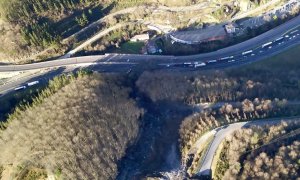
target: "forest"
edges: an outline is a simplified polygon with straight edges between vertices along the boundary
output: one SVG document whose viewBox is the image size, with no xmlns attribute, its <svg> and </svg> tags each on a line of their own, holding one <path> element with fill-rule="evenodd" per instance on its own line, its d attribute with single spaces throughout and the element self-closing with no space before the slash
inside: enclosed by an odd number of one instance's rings
<svg viewBox="0 0 300 180">
<path fill-rule="evenodd" d="M 56 59 L 98 33 L 121 24 L 129 23 L 131 26 L 142 25 L 136 22 L 139 20 L 155 22 L 159 24 L 164 24 L 167 22 L 175 28 L 186 28 L 201 27 L 211 22 L 204 17 L 199 18 L 203 14 L 211 14 L 215 8 L 209 7 L 204 11 L 198 11 L 187 12 L 163 10 L 160 12 L 154 12 L 158 6 L 166 6 L 170 7 L 187 6 L 195 5 L 204 1 L 200 0 L 149 0 L 103 0 L 99 1 L 93 0 L 51 0 L 47 1 L 41 0 L 26 0 L 22 1 L 18 0 L 0 0 L 0 41 L 4 43 L 0 48 L 0 58 L 2 62 L 17 63 L 26 63 L 36 61 L 42 61 Z M 118 48 L 119 44 L 128 39 L 137 33 L 141 33 L 140 27 L 135 28 L 126 26 L 123 29 L 117 28 L 112 32 L 77 54 L 78 55 L 101 53 L 108 49 L 114 48 Z M 216 42 L 206 44 L 200 47 L 202 50 L 209 49 L 229 44 Z M 173 49 L 188 51 L 195 47 L 182 47 Z M 189 23 L 191 18 L 195 19 L 195 12 L 199 17 L 193 25 Z M 251 1 L 250 4 L 258 4 L 268 2 L 266 1 Z M 120 41 L 113 39 L 113 35 L 118 35 Z M 130 33 L 123 30 L 127 28 L 130 28 Z M 250 32 L 253 36 L 258 34 Z M 167 42 L 164 47 L 169 47 Z M 134 11 L 129 9 L 135 7 Z"/>
<path fill-rule="evenodd" d="M 143 72 L 138 68 L 127 74 L 91 73 L 80 72 L 76 75 L 68 76 L 59 76 L 49 83 L 48 88 L 41 91 L 37 97 L 26 103 L 21 103 L 9 117 L 7 122 L 2 122 L 0 136 L 0 168 L 3 176 L 12 170 L 11 176 L 24 178 L 35 176 L 44 177 L 52 174 L 56 177 L 64 177 L 71 179 L 92 179 L 99 176 L 105 179 L 113 179 L 117 177 L 123 177 L 127 179 L 163 176 L 160 172 L 171 169 L 177 164 L 186 163 L 188 154 L 192 146 L 202 135 L 211 130 L 230 123 L 276 118 L 280 117 L 299 116 L 300 65 L 298 61 L 299 47 L 295 47 L 283 54 L 275 56 L 269 59 L 239 68 L 230 68 L 225 70 L 197 71 L 156 70 Z M 294 153 L 299 145 L 296 136 L 287 140 L 275 139 L 293 132 L 298 124 L 290 125 L 282 124 L 278 127 L 256 128 L 248 129 L 233 135 L 229 141 L 224 143 L 225 148 L 220 157 L 225 164 L 219 163 L 216 170 L 219 178 L 230 176 L 242 177 L 271 177 L 270 173 L 262 174 L 266 165 L 277 160 L 279 156 L 289 160 L 285 162 L 278 161 L 284 172 L 278 171 L 277 177 L 285 178 L 287 174 L 292 177 L 297 176 L 294 172 L 295 167 L 288 167 L 289 161 L 297 166 Z M 189 168 L 191 172 L 196 169 L 197 162 L 193 162 Z M 233 153 L 239 154 L 238 159 L 229 160 Z M 201 161 L 201 153 L 194 158 Z M 270 146 L 275 147 L 273 152 L 268 151 Z M 210 104 L 207 108 L 202 108 L 202 104 Z M 272 166 L 270 170 L 277 170 L 278 166 Z M 231 162 L 237 161 L 241 162 L 239 166 Z M 253 172 L 250 167 L 256 167 L 257 171 Z"/>
<path fill-rule="evenodd" d="M 75 78 L 69 80 L 64 78 L 53 81 L 53 88 L 44 90 L 39 97 L 34 100 L 32 104 L 26 104 L 22 109 L 18 110 L 11 116 L 5 127 L 0 132 L 0 147 L 1 151 L 0 160 L 0 166 L 3 172 L 1 173 L 3 178 L 24 179 L 41 179 L 51 176 L 56 179 L 114 179 L 117 174 L 117 162 L 124 156 L 127 146 L 133 143 L 139 131 L 139 120 L 142 116 L 143 110 L 137 106 L 134 100 L 129 98 L 130 88 L 119 85 L 118 81 L 122 81 L 122 77 L 116 75 L 108 76 L 97 74 L 89 75 L 80 75 Z"/>
<path fill-rule="evenodd" d="M 130 40 L 130 38 L 134 36 L 142 33 L 146 31 L 145 27 L 141 25 L 140 26 L 134 25 L 127 25 L 127 26 L 111 32 L 109 34 L 93 43 L 85 48 L 81 51 L 75 54 L 75 56 L 83 55 L 100 54 L 98 53 L 103 54 L 108 51 L 112 49 L 120 47 L 121 44 L 125 42 Z"/>
<path fill-rule="evenodd" d="M 24 59 L 31 59 L 35 57 L 35 60 L 40 60 L 44 59 L 48 56 L 54 57 L 62 54 L 74 45 L 74 41 L 62 41 L 85 27 L 89 24 L 100 19 L 106 15 L 118 9 L 126 8 L 125 4 L 122 4 L 123 1 L 106 0 L 101 1 L 91 0 L 65 0 L 61 1 L 53 0 L 48 1 L 38 0 L 24 0 L 26 1 L 15 0 L 11 1 L 7 0 L 0 0 L 0 32 L 1 30 L 0 40 L 4 42 L 2 47 L 0 49 L 0 58 L 11 60 L 18 62 Z M 100 28 L 106 25 L 103 25 L 92 28 L 90 36 L 102 29 Z M 135 0 L 126 2 L 131 6 L 135 6 Z M 87 38 L 88 34 L 84 34 L 84 38 Z M 10 45 L 12 41 L 14 45 Z M 80 39 L 76 41 L 81 41 Z M 40 54 L 36 57 L 34 56 Z"/>
<path fill-rule="evenodd" d="M 104 21 L 102 18 L 117 11 L 132 7 L 150 5 L 165 5 L 169 6 L 180 5 L 191 5 L 197 2 L 188 0 L 184 1 L 170 1 L 121 0 L 104 0 L 100 1 L 92 0 L 51 0 L 47 1 L 41 0 L 27 0 L 23 1 L 17 0 L 0 0 L 0 41 L 4 43 L 0 48 L 0 59 L 11 62 L 20 63 L 27 62 L 31 60 L 38 61 L 54 58 L 62 55 L 68 50 L 77 46 L 81 42 L 92 36 L 96 33 L 115 24 L 135 20 L 144 17 L 145 13 L 148 13 L 149 9 L 142 7 L 131 13 L 122 13 L 116 16 L 112 16 Z M 95 22 L 96 23 L 84 33 L 79 33 L 82 29 Z M 73 37 L 77 32 L 79 36 Z M 98 21 L 103 21 L 103 23 L 97 23 Z M 123 38 L 127 39 L 126 34 Z"/>
<path fill-rule="evenodd" d="M 288 123 L 283 121 L 281 124 L 262 127 L 256 126 L 236 131 L 229 137 L 227 137 L 223 143 L 223 148 L 218 161 L 215 174 L 215 179 L 247 179 L 251 178 L 258 179 L 297 179 L 299 176 L 299 142 L 299 129 L 300 125 L 298 121 Z"/>
<path fill-rule="evenodd" d="M 200 113 L 196 113 L 184 119 L 181 124 L 179 132 L 180 134 L 180 147 L 182 155 L 183 161 L 185 161 L 191 148 L 202 135 L 209 131 L 218 127 L 232 123 L 262 119 L 269 118 L 287 117 L 292 116 L 299 115 L 300 106 L 288 106 L 287 100 L 280 100 L 276 99 L 272 101 L 270 100 L 260 100 L 257 98 L 252 102 L 247 99 L 241 102 L 235 103 L 234 105 L 226 103 L 219 108 L 204 110 Z"/>
<path fill-rule="evenodd" d="M 174 103 L 184 103 L 194 108 L 192 114 L 184 118 L 178 130 L 179 135 L 178 144 L 181 154 L 182 164 L 187 163 L 189 159 L 188 154 L 195 142 L 203 135 L 207 132 L 220 126 L 236 122 L 256 120 L 269 118 L 299 116 L 300 108 L 299 103 L 300 75 L 299 71 L 300 65 L 296 58 L 299 54 L 299 45 L 285 53 L 275 56 L 263 61 L 245 66 L 242 68 L 230 68 L 225 70 L 207 71 L 192 71 L 188 72 L 160 71 L 144 72 L 139 78 L 136 83 L 140 91 L 144 93 L 154 102 L 159 102 L 170 101 Z M 202 104 L 210 103 L 211 106 L 199 112 Z M 198 163 L 194 162 L 190 168 L 192 173 L 194 166 Z M 198 160 L 201 160 L 201 153 L 199 157 L 194 158 Z"/>
</svg>

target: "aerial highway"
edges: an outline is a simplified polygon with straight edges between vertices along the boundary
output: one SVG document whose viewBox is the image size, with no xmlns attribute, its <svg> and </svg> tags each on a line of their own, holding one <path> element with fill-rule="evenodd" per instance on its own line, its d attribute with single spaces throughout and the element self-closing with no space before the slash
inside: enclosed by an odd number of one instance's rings
<svg viewBox="0 0 300 180">
<path fill-rule="evenodd" d="M 83 63 L 112 64 L 116 63 L 117 64 L 121 63 L 125 64 L 136 63 L 143 63 L 150 62 L 156 64 L 157 66 L 162 65 L 168 65 L 184 63 L 186 62 L 190 63 L 201 62 L 205 62 L 207 66 L 210 61 L 216 60 L 218 62 L 213 65 L 209 66 L 212 68 L 216 68 L 216 64 L 220 64 L 224 63 L 222 58 L 229 57 L 233 57 L 230 62 L 237 62 L 241 57 L 242 53 L 251 50 L 255 51 L 251 56 L 247 57 L 250 61 L 259 60 L 264 58 L 275 54 L 276 52 L 279 53 L 288 48 L 295 45 L 299 44 L 300 36 L 299 38 L 300 28 L 300 16 L 298 16 L 293 19 L 279 26 L 256 37 L 235 45 L 212 52 L 202 54 L 186 56 L 174 56 L 152 55 L 144 55 L 122 54 L 110 54 L 94 56 L 90 56 L 70 58 L 56 60 L 37 63 L 28 64 L 20 65 L 0 65 L 0 72 L 21 71 L 53 67 L 59 67 L 66 66 Z M 270 47 L 281 45 L 281 48 L 277 48 L 276 51 L 269 49 L 262 48 L 261 46 L 269 42 L 275 42 Z M 274 41 L 282 36 L 283 38 L 284 44 L 280 44 Z M 234 64 L 240 64 L 238 63 L 227 63 L 225 66 L 231 66 Z M 296 30 L 299 32 L 292 34 L 290 33 Z M 256 52 L 257 50 L 262 52 L 258 53 Z M 245 62 L 239 61 L 243 64 Z M 243 60 L 247 60 L 244 57 Z M 224 67 L 224 65 L 220 66 Z"/>
<path fill-rule="evenodd" d="M 42 84 L 45 84 L 56 76 L 63 74 L 68 74 L 74 72 L 75 72 L 79 69 L 86 67 L 94 71 L 103 72 L 116 72 L 129 73 L 132 68 L 133 70 L 136 65 L 133 63 L 121 64 L 123 63 L 117 64 L 104 64 L 106 63 L 100 64 L 86 63 L 83 63 L 79 64 L 73 65 L 66 67 L 57 67 L 53 68 L 45 69 L 45 71 L 41 73 L 37 73 L 32 75 L 23 77 L 13 81 L 11 81 L 0 86 L 0 98 L 5 95 L 11 92 L 14 92 L 16 88 L 25 86 L 27 89 L 27 84 L 34 81 L 38 81 Z"/>
<path fill-rule="evenodd" d="M 237 66 L 258 61 L 282 52 L 294 46 L 300 45 L 300 16 L 298 16 L 293 19 L 271 30 L 256 37 L 241 43 L 209 53 L 187 56 L 174 56 L 152 55 L 115 54 L 110 54 L 91 56 L 76 57 L 43 62 L 20 65 L 0 65 L 0 72 L 24 71 L 36 69 L 55 68 L 61 68 L 79 66 L 87 66 L 92 67 L 96 70 L 102 72 L 125 72 L 129 71 L 134 67 L 138 65 L 144 65 L 144 68 L 151 64 L 151 68 L 160 69 L 180 70 L 219 69 L 233 66 Z M 13 90 L 14 88 L 23 84 L 30 79 L 26 79 L 0 86 L 0 94 L 5 94 Z M 51 77 L 57 74 L 53 73 Z M 34 78 L 37 79 L 38 75 Z"/>
</svg>

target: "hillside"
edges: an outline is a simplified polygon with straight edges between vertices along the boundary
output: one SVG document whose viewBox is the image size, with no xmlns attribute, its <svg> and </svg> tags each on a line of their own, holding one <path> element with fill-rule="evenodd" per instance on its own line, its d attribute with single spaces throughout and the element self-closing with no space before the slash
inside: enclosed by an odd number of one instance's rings
<svg viewBox="0 0 300 180">
<path fill-rule="evenodd" d="M 65 83 L 51 83 L 56 90 L 54 94 L 49 96 L 39 104 L 28 108 L 24 111 L 19 109 L 11 116 L 6 129 L 1 133 L 0 148 L 1 152 L 0 156 L 3 174 L 21 178 L 38 176 L 39 178 L 53 176 L 68 179 L 92 179 L 99 177 L 106 179 L 141 179 L 149 177 L 164 177 L 164 172 L 176 169 L 187 160 L 187 153 L 198 139 L 206 132 L 214 128 L 231 123 L 269 118 L 286 117 L 299 115 L 300 110 L 299 95 L 299 63 L 297 59 L 299 52 L 299 46 L 288 51 L 264 61 L 240 67 L 214 71 L 168 71 L 156 70 L 138 73 L 134 71 L 124 76 L 120 75 L 101 75 L 97 74 L 75 78 L 71 77 L 66 86 L 62 88 Z M 196 157 L 185 173 L 195 173 L 205 146 L 201 146 L 202 151 Z M 202 105 L 207 103 L 213 105 L 202 111 Z M 249 160 L 248 164 L 252 166 L 253 162 Z M 272 159 L 274 154 L 267 154 Z M 140 120 L 141 112 L 145 112 Z M 253 174 L 247 171 L 242 173 Z"/>
<path fill-rule="evenodd" d="M 298 120 L 290 124 L 284 123 L 275 126 L 255 127 L 240 130 L 235 132 L 229 137 L 227 137 L 224 143 L 220 159 L 217 165 L 217 170 L 215 179 L 246 179 L 250 178 L 255 179 L 297 179 L 299 176 L 299 150 L 300 146 L 299 139 L 299 129 L 300 125 Z"/>
<path fill-rule="evenodd" d="M 196 1 L 188 0 L 181 1 L 177 0 L 152 0 L 148 1 L 144 0 L 105 0 L 101 1 L 91 0 L 64 0 L 60 1 L 52 0 L 47 1 L 39 0 L 27 0 L 23 1 L 17 0 L 0 0 L 0 40 L 2 43 L 0 49 L 0 62 L 21 63 L 46 60 L 56 58 L 63 55 L 68 51 L 76 47 L 99 32 L 103 31 L 109 28 L 115 29 L 103 37 L 86 47 L 82 53 L 104 53 L 108 49 L 118 47 L 119 43 L 123 43 L 133 36 L 145 32 L 145 27 L 141 24 L 137 25 L 133 23 L 140 19 L 164 25 L 172 24 L 173 28 L 179 28 L 200 27 L 204 25 L 219 23 L 231 17 L 234 13 L 229 16 L 225 14 L 226 18 L 221 16 L 228 7 L 236 12 L 243 12 L 244 7 L 253 9 L 270 1 L 240 1 L 238 4 L 228 0 L 220 1 L 213 0 L 208 7 L 205 1 L 199 0 Z M 121 26 L 126 23 L 130 24 L 119 28 L 113 28 L 117 25 Z M 215 17 L 216 12 L 219 15 Z M 204 4 L 205 10 L 202 8 Z M 180 21 L 177 17 L 181 17 Z M 128 31 L 123 29 L 131 29 Z"/>
<path fill-rule="evenodd" d="M 298 46 L 283 53 L 267 59 L 263 61 L 239 67 L 233 67 L 225 70 L 191 71 L 187 72 L 169 71 L 160 71 L 144 72 L 139 78 L 137 82 L 140 91 L 144 93 L 154 102 L 167 101 L 176 102 L 180 102 L 194 108 L 193 113 L 183 119 L 178 130 L 180 137 L 177 145 L 180 151 L 182 163 L 188 163 L 183 171 L 192 174 L 197 173 L 197 169 L 201 159 L 205 151 L 206 144 L 198 144 L 198 148 L 195 152 L 195 156 L 191 159 L 189 154 L 198 140 L 207 132 L 218 127 L 232 123 L 270 118 L 297 116 L 300 114 L 299 94 L 299 84 L 300 74 L 298 70 L 300 65 L 298 59 L 300 46 Z M 249 175 L 256 173 L 250 172 L 242 172 Z M 269 159 L 273 158 L 275 154 L 271 154 Z M 248 165 L 253 163 L 250 158 Z M 277 150 L 281 147 L 279 144 Z M 291 161 L 286 161 L 285 164 Z M 163 177 L 170 177 L 166 175 Z M 251 177 L 258 177 L 254 175 Z"/>
<path fill-rule="evenodd" d="M 115 75 L 106 76 L 95 74 L 90 76 L 79 77 L 71 82 L 56 93 L 45 99 L 40 105 L 29 107 L 26 110 L 19 113 L 11 119 L 7 128 L 0 133 L 0 165 L 3 169 L 2 178 L 6 179 L 9 177 L 15 179 L 43 179 L 53 177 L 60 179 L 115 179 L 117 172 L 117 161 L 124 156 L 127 146 L 134 142 L 139 130 L 139 119 L 142 114 L 142 110 L 138 108 L 134 101 L 128 97 L 131 90 L 116 83 L 121 79 Z"/>
<path fill-rule="evenodd" d="M 0 52 L 0 61 L 8 61 L 16 63 L 28 58 L 36 60 L 43 59 L 45 55 L 54 57 L 63 53 L 73 45 L 69 43 L 65 44 L 62 43 L 62 39 L 66 38 L 82 29 L 84 27 L 94 21 L 98 20 L 104 16 L 114 11 L 125 8 L 149 3 L 156 3 L 155 1 L 135 0 L 128 1 L 120 0 L 122 1 L 106 0 L 101 1 L 93 0 L 64 0 L 60 1 L 52 0 L 47 1 L 41 0 L 27 0 L 23 1 L 19 0 L 0 0 L 0 39 L 1 43 Z M 169 4 L 177 4 L 182 1 L 174 0 Z M 35 55 L 46 50 L 41 56 L 35 56 Z M 168 1 L 162 3 L 168 5 Z M 181 5 L 190 4 L 188 2 Z"/>
</svg>

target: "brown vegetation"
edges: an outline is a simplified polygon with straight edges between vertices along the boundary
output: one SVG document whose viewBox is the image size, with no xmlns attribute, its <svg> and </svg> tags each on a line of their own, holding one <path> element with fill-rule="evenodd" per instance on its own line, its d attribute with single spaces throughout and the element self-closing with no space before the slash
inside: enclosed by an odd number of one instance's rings
<svg viewBox="0 0 300 180">
<path fill-rule="evenodd" d="M 72 48 L 82 41 L 92 36 L 96 33 L 115 24 L 124 22 L 133 21 L 143 18 L 151 13 L 147 6 L 165 5 L 167 6 L 180 5 L 189 5 L 198 2 L 187 0 L 184 2 L 176 0 L 162 2 L 153 0 L 149 1 L 141 0 L 121 0 L 117 1 L 109 0 L 98 1 L 94 0 L 64 0 L 58 1 L 50 0 L 46 1 L 40 0 L 25 0 L 21 2 L 20 0 L 2 0 L 0 3 L 0 40 L 5 43 L 0 47 L 0 60 L 19 63 L 31 60 L 42 60 L 55 57 L 63 54 L 68 49 Z M 67 38 L 79 31 L 91 23 L 96 21 L 108 14 L 117 10 L 128 8 L 133 6 L 137 7 L 141 7 L 132 13 L 119 14 L 113 17 L 108 18 L 100 23 L 93 26 L 83 33 L 76 34 L 76 38 Z"/>
<path fill-rule="evenodd" d="M 9 123 L 9 126 L 1 132 L 0 147 L 1 151 L 0 158 L 0 165 L 4 166 L 10 164 L 15 168 L 10 177 L 17 177 L 23 172 L 28 175 L 33 176 L 43 176 L 43 171 L 35 171 L 42 168 L 56 176 L 61 175 L 63 179 L 112 179 L 116 178 L 117 168 L 116 162 L 123 156 L 128 145 L 132 143 L 137 136 L 139 125 L 139 118 L 142 112 L 136 105 L 134 101 L 129 98 L 130 89 L 118 85 L 119 77 L 111 76 L 107 76 L 103 77 L 96 73 L 95 75 L 80 77 L 48 97 L 38 106 L 33 106 L 29 107 L 23 112 L 18 113 Z"/>
<path fill-rule="evenodd" d="M 136 83 L 140 91 L 146 94 L 153 102 L 165 100 L 177 101 L 181 101 L 184 100 L 187 94 L 190 90 L 192 90 L 187 79 L 184 75 L 175 73 L 176 74 L 172 74 L 167 72 L 158 71 L 153 73 L 149 72 L 145 72 L 141 75 Z"/>
<path fill-rule="evenodd" d="M 214 72 L 193 72 L 183 73 L 155 71 L 156 72 L 145 72 L 141 75 L 136 83 L 140 91 L 149 97 L 153 102 L 165 100 L 180 101 L 190 105 L 209 102 L 221 104 L 221 108 L 207 108 L 204 112 L 190 116 L 184 119 L 180 127 L 180 148 L 184 161 L 187 152 L 200 136 L 204 133 L 218 126 L 241 121 L 245 121 L 270 117 L 291 116 L 299 114 L 299 105 L 290 105 L 288 101 L 298 100 L 299 94 L 299 88 L 298 84 L 300 77 L 299 71 L 296 70 L 300 64 L 294 62 L 292 67 L 283 65 L 281 61 L 275 64 L 275 69 L 270 69 L 269 65 L 250 67 L 245 68 L 246 70 L 233 69 L 223 72 L 218 71 Z M 282 71 L 279 67 L 286 69 L 290 68 L 290 71 Z"/>
<path fill-rule="evenodd" d="M 202 135 L 206 132 L 214 128 L 219 126 L 220 123 L 210 114 L 208 113 L 198 113 L 184 119 L 180 127 L 180 144 L 183 157 L 184 157 L 188 154 L 186 154 L 191 147 L 197 140 Z"/>
<path fill-rule="evenodd" d="M 244 162 L 244 169 L 241 175 L 242 179 L 252 178 L 253 179 L 298 179 L 300 175 L 299 161 L 300 157 L 299 153 L 300 149 L 300 143 L 299 139 L 288 145 L 284 145 L 275 151 L 275 154 L 271 154 L 263 152 L 256 156 L 252 156 L 248 158 L 248 160 Z"/>
<path fill-rule="evenodd" d="M 140 34 L 144 31 L 146 31 L 146 29 L 144 26 L 140 25 L 141 26 L 133 25 L 127 25 L 126 27 L 110 32 L 109 34 L 93 43 L 87 47 L 82 50 L 85 52 L 79 52 L 78 54 L 92 54 L 96 52 L 97 53 L 104 53 L 108 50 L 112 48 L 116 48 L 120 47 L 120 44 L 130 40 L 134 35 Z"/>
<path fill-rule="evenodd" d="M 214 108 L 205 110 L 200 113 L 195 114 L 184 119 L 180 127 L 180 144 L 183 157 L 185 157 L 187 152 L 196 141 L 200 137 L 206 132 L 222 125 L 242 121 L 246 121 L 270 117 L 276 117 L 286 115 L 293 115 L 294 111 L 298 111 L 298 108 L 287 107 L 287 103 L 285 99 L 281 101 L 277 99 L 273 101 L 269 100 L 259 100 L 257 97 L 253 102 L 247 99 L 239 103 L 239 102 L 231 104 L 230 103 L 226 103 L 219 108 Z"/>
<path fill-rule="evenodd" d="M 300 123 L 296 121 L 288 123 L 281 123 L 280 125 L 276 125 L 263 127 L 255 126 L 248 129 L 244 129 L 236 131 L 230 136 L 226 138 L 222 152 L 218 161 L 215 174 L 217 179 L 242 179 L 253 178 L 272 179 L 276 178 L 285 179 L 294 179 L 296 170 L 299 168 L 296 161 L 292 162 L 293 160 L 287 155 L 291 155 L 295 159 L 294 155 L 297 150 L 292 153 L 288 150 L 284 151 L 280 150 L 286 148 L 290 149 L 290 146 L 286 147 L 280 147 L 285 145 L 280 142 L 284 141 L 287 144 L 294 140 L 285 140 L 290 136 L 284 137 L 292 132 L 300 127 Z M 271 155 L 270 159 L 275 156 L 282 160 L 276 162 L 272 160 L 268 161 L 267 154 Z M 274 169 L 279 168 L 287 167 L 288 164 L 289 169 L 284 170 Z M 294 145 L 299 147 L 299 142 L 294 142 Z M 278 156 L 282 156 L 286 153 L 284 160 Z M 280 153 L 274 153 L 279 149 Z M 265 160 L 260 159 L 264 156 Z M 298 139 L 299 135 L 295 137 Z M 275 171 L 279 174 L 276 175 Z"/>
<path fill-rule="evenodd" d="M 177 100 L 183 101 L 191 105 L 208 102 L 221 102 L 242 101 L 246 99 L 253 100 L 256 98 L 265 99 L 286 99 L 290 100 L 297 99 L 300 95 L 299 87 L 300 72 L 295 70 L 300 66 L 296 65 L 289 72 L 277 70 L 271 71 L 265 68 L 247 68 L 240 70 L 234 69 L 227 72 L 205 72 L 205 74 L 201 72 L 193 72 L 183 73 L 157 71 L 153 72 L 146 72 L 142 74 L 137 83 L 141 91 L 144 92 L 154 101 L 166 99 Z"/>
</svg>

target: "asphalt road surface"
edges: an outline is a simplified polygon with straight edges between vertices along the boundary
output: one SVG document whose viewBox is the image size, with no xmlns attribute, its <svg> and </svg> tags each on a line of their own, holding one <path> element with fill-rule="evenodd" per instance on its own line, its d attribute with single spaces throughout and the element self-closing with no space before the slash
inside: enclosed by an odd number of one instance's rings
<svg viewBox="0 0 300 180">
<path fill-rule="evenodd" d="M 146 62 L 158 65 L 165 64 L 172 64 L 188 62 L 194 63 L 195 62 L 207 62 L 211 60 L 215 60 L 219 61 L 216 64 L 222 63 L 221 58 L 227 57 L 234 56 L 234 60 L 236 61 L 240 58 L 242 53 L 246 51 L 254 49 L 259 50 L 259 47 L 268 42 L 274 41 L 278 38 L 287 34 L 288 34 L 296 29 L 300 30 L 300 16 L 298 16 L 293 19 L 271 30 L 256 37 L 241 43 L 213 52 L 203 54 L 187 56 L 168 56 L 148 55 L 116 54 L 108 54 L 104 56 L 90 56 L 57 60 L 23 65 L 0 65 L 0 72 L 17 71 L 21 71 L 25 70 L 45 68 L 50 67 L 58 67 L 65 66 L 82 63 L 96 63 L 100 64 L 113 63 L 146 63 Z M 285 43 L 282 47 L 277 49 L 279 53 L 284 49 L 299 43 L 300 37 L 297 32 L 294 38 L 290 39 L 288 38 L 284 38 Z M 274 53 L 272 50 L 270 51 L 261 48 L 263 53 L 248 57 L 248 61 L 260 59 L 273 55 Z M 225 67 L 226 66 L 232 66 L 232 63 L 226 63 Z M 210 68 L 215 68 L 212 64 Z"/>
<path fill-rule="evenodd" d="M 126 72 L 131 70 L 135 65 L 144 65 L 146 68 L 151 65 L 151 68 L 160 69 L 190 70 L 221 69 L 233 66 L 237 66 L 264 59 L 284 51 L 292 47 L 300 44 L 300 16 L 298 16 L 288 22 L 254 38 L 236 45 L 219 50 L 214 52 L 189 56 L 171 56 L 149 55 L 116 54 L 111 54 L 92 56 L 77 57 L 73 58 L 55 60 L 51 61 L 36 63 L 21 65 L 0 65 L 0 72 L 23 71 L 28 70 L 48 68 L 62 68 L 74 66 L 89 66 L 100 72 Z M 0 94 L 4 94 L 11 91 L 15 87 L 20 86 L 35 78 L 27 79 L 26 78 L 0 87 Z M 263 48 L 262 45 L 268 43 L 272 42 L 273 43 Z M 198 65 L 202 63 L 206 64 L 204 66 Z M 248 51 L 252 53 L 242 54 Z M 54 73 L 50 76 L 58 75 Z M 39 78 L 43 78 L 41 74 Z M 281 40 L 276 40 L 281 37 Z"/>
<path fill-rule="evenodd" d="M 236 123 L 221 127 L 216 129 L 217 133 L 214 136 L 214 138 L 204 158 L 202 165 L 198 174 L 199 176 L 203 175 L 207 176 L 211 175 L 211 167 L 214 156 L 219 146 L 223 139 L 235 131 L 240 129 L 249 127 L 255 125 L 260 126 L 267 125 L 271 125 L 280 123 L 282 121 L 290 121 L 299 120 L 299 117 L 296 117 L 292 118 L 273 118 L 262 120 L 256 121 L 252 121 Z"/>
<path fill-rule="evenodd" d="M 83 67 L 89 67 L 89 69 L 100 72 L 122 72 L 127 73 L 129 72 L 128 68 L 133 69 L 135 66 L 135 64 L 84 64 L 80 64 L 80 65 L 65 67 L 61 67 L 53 68 L 50 70 L 46 72 L 41 73 L 37 73 L 26 77 L 21 78 L 15 81 L 10 82 L 0 86 L 0 97 L 6 95 L 6 94 L 14 92 L 14 89 L 21 86 L 26 86 L 28 88 L 27 83 L 34 81 L 39 81 L 39 82 L 44 84 L 55 77 L 56 76 L 62 74 L 66 74 L 77 71 L 79 69 Z"/>
</svg>

